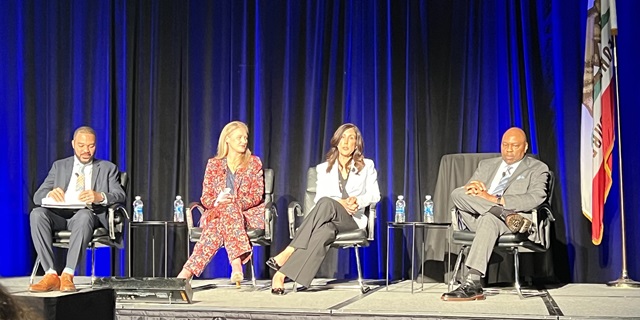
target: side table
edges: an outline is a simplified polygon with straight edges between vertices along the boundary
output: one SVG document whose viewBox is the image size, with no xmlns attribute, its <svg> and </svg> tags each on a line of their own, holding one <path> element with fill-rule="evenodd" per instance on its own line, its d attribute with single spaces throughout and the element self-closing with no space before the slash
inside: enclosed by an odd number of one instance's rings
<svg viewBox="0 0 640 320">
<path fill-rule="evenodd" d="M 411 253 L 411 292 L 413 295 L 414 291 L 415 245 L 415 238 L 416 228 L 422 228 L 425 232 L 429 229 L 447 229 L 447 270 L 450 270 L 451 258 L 451 240 L 452 234 L 451 223 L 438 223 L 416 222 L 395 222 L 391 221 L 387 223 L 386 263 L 386 270 L 385 274 L 386 280 L 386 290 L 388 290 L 389 284 L 389 268 L 390 230 L 393 229 L 402 229 L 403 233 L 404 233 L 405 228 L 410 227 L 412 230 Z M 421 261 L 424 262 L 424 254 L 425 240 L 422 242 Z M 424 287 L 424 267 L 422 267 L 422 272 L 421 291 Z"/>
<path fill-rule="evenodd" d="M 132 231 L 135 229 L 152 229 L 151 245 L 152 261 L 152 277 L 156 277 L 155 270 L 156 257 L 155 252 L 155 233 L 153 230 L 157 227 L 163 227 L 164 255 L 164 278 L 167 278 L 168 266 L 168 231 L 170 227 L 176 229 L 176 234 L 178 231 L 186 233 L 187 229 L 187 222 L 161 221 L 145 221 L 141 222 L 132 222 L 128 223 L 127 242 L 127 257 L 128 261 L 127 270 L 127 276 L 132 277 Z M 179 248 L 183 246 L 175 246 Z"/>
</svg>

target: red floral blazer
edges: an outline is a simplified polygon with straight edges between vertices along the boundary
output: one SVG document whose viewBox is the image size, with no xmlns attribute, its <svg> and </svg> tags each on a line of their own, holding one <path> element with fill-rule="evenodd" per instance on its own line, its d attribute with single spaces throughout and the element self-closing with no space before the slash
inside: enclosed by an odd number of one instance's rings
<svg viewBox="0 0 640 320">
<path fill-rule="evenodd" d="M 261 160 L 256 156 L 251 156 L 249 163 L 245 168 L 240 168 L 236 171 L 234 183 L 235 187 L 232 203 L 237 206 L 245 218 L 245 227 L 248 229 L 264 229 L 264 216 L 265 204 L 263 200 L 264 188 L 264 180 Z M 226 206 L 221 206 L 213 207 L 219 193 L 226 187 L 227 158 L 221 159 L 210 158 L 208 162 L 205 173 L 203 184 L 203 190 L 201 201 L 206 210 L 201 219 L 200 225 L 204 227 L 209 222 L 221 214 L 225 213 L 221 210 Z"/>
</svg>

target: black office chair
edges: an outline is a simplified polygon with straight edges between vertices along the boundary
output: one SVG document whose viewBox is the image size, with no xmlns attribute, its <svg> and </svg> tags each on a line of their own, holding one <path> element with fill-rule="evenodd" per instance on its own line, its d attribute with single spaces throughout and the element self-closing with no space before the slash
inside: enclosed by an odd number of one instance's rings
<svg viewBox="0 0 640 320">
<path fill-rule="evenodd" d="M 375 230 L 376 210 L 375 205 L 370 205 L 365 210 L 365 214 L 368 218 L 368 224 L 365 230 L 359 229 L 354 231 L 344 232 L 338 232 L 336 239 L 331 245 L 331 247 L 340 248 L 354 248 L 357 266 L 358 276 L 358 281 L 360 289 L 363 294 L 369 291 L 370 287 L 365 285 L 362 278 L 362 271 L 358 248 L 369 246 L 370 242 L 374 240 Z M 313 206 L 316 192 L 316 187 L 317 173 L 315 167 L 311 167 L 307 172 L 307 185 L 305 193 L 304 210 L 300 203 L 296 201 L 290 203 L 288 209 L 288 217 L 290 238 L 293 239 L 297 228 Z"/>
<path fill-rule="evenodd" d="M 94 231 L 89 247 L 91 250 L 91 285 L 92 289 L 96 279 L 95 272 L 95 247 L 112 247 L 111 259 L 113 259 L 115 248 L 123 248 L 122 240 L 125 220 L 130 218 L 125 206 L 125 204 L 118 203 L 110 205 L 107 209 L 109 228 L 97 227 Z M 71 234 L 71 230 L 54 231 L 53 240 L 53 246 L 60 248 L 68 248 Z M 33 284 L 41 260 L 37 257 L 30 277 L 29 285 Z M 128 183 L 128 176 L 126 172 L 120 172 L 120 183 L 126 194 Z M 113 263 L 111 263 L 111 271 L 113 275 L 114 269 Z"/>
<path fill-rule="evenodd" d="M 549 249 L 551 240 L 551 222 L 555 221 L 551 208 L 551 204 L 555 180 L 553 172 L 549 172 L 547 184 L 547 200 L 530 212 L 532 223 L 529 233 L 507 234 L 500 236 L 495 245 L 494 250 L 503 250 L 514 255 L 515 290 L 521 298 L 544 295 L 544 293 L 534 292 L 523 292 L 519 279 L 519 253 L 545 252 Z M 500 156 L 500 154 L 457 154 L 443 156 L 441 163 L 441 171 L 443 166 L 457 171 L 458 179 L 465 180 L 457 186 L 463 185 L 473 172 L 468 168 L 475 168 L 480 161 L 484 159 Z M 451 209 L 452 224 L 454 228 L 453 235 L 453 243 L 461 246 L 452 276 L 449 282 L 449 288 L 452 289 L 455 284 L 467 249 L 471 246 L 476 233 L 466 230 L 460 230 L 458 212 L 455 207 Z M 461 171 L 466 171 L 466 174 L 460 175 Z"/>
<path fill-rule="evenodd" d="M 272 234 L 275 224 L 275 218 L 277 215 L 277 210 L 274 201 L 273 189 L 274 181 L 274 173 L 272 169 L 264 169 L 264 193 L 265 211 L 264 215 L 265 225 L 265 229 L 251 229 L 247 230 L 247 234 L 253 246 L 267 246 L 271 245 L 272 239 Z M 202 233 L 202 229 L 199 225 L 200 217 L 205 210 L 201 203 L 197 202 L 193 202 L 187 207 L 186 216 L 188 228 L 189 242 L 199 242 Z M 252 259 L 249 263 L 251 268 L 252 284 L 255 288 L 257 286 L 256 282 L 255 271 Z M 198 216 L 194 220 L 194 208 L 195 212 L 199 212 Z M 187 253 L 190 254 L 190 250 L 189 243 L 187 243 Z M 196 223 L 193 221 L 199 221 Z"/>
</svg>

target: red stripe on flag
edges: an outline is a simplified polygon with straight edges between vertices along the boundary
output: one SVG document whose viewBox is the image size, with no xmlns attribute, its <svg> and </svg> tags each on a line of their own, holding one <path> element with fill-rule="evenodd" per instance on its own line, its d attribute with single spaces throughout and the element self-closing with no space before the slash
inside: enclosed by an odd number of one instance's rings
<svg viewBox="0 0 640 320">
<path fill-rule="evenodd" d="M 612 166 L 613 160 L 612 153 L 615 139 L 614 132 L 613 108 L 614 106 L 613 91 L 614 82 L 612 78 L 610 85 L 606 88 L 601 97 L 602 137 L 603 162 L 593 179 L 592 184 L 592 242 L 597 245 L 601 244 L 603 231 L 603 223 L 604 203 L 605 203 L 612 185 Z"/>
</svg>

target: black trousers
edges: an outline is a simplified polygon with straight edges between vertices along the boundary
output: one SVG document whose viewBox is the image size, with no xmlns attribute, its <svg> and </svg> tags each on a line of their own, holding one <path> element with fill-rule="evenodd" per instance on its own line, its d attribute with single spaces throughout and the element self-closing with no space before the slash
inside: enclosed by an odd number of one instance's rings
<svg viewBox="0 0 640 320">
<path fill-rule="evenodd" d="M 309 287 L 328 251 L 331 244 L 335 241 L 337 233 L 357 230 L 358 226 L 353 218 L 340 203 L 330 198 L 324 198 L 320 199 L 312 210 L 303 221 L 290 245 L 296 249 L 287 261 L 280 269 L 281 272 L 291 279 L 304 286 Z"/>
</svg>

